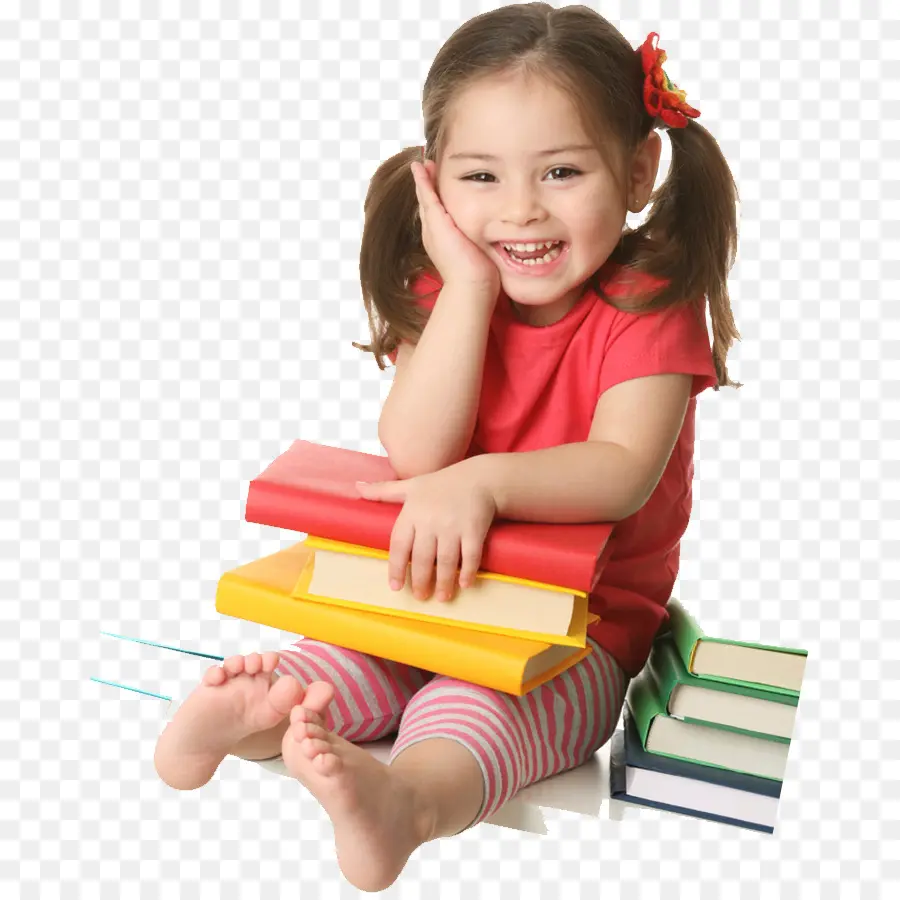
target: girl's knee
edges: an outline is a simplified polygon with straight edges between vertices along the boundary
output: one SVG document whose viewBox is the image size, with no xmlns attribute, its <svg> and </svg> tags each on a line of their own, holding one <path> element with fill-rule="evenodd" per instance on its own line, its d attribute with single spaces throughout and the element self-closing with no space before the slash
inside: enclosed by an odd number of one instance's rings
<svg viewBox="0 0 900 900">
<path fill-rule="evenodd" d="M 455 706 L 462 704 L 472 708 L 491 709 L 504 716 L 508 716 L 508 708 L 500 693 L 492 689 L 443 675 L 437 675 L 421 687 L 416 693 L 410 706 L 436 706 L 440 705 Z"/>
<path fill-rule="evenodd" d="M 400 725 L 401 735 L 443 727 L 455 731 L 467 729 L 490 735 L 515 749 L 520 747 L 527 731 L 521 718 L 516 716 L 502 694 L 491 689 L 444 676 L 437 676 L 415 693 L 404 711 Z"/>
</svg>

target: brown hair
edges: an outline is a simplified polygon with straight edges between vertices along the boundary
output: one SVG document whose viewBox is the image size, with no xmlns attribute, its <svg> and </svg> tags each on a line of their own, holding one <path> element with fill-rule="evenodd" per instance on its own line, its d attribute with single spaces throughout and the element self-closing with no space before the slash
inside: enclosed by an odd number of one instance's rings
<svg viewBox="0 0 900 900">
<path fill-rule="evenodd" d="M 658 123 L 643 104 L 643 71 L 639 54 L 611 23 L 583 4 L 557 8 L 542 2 L 508 5 L 474 17 L 452 34 L 437 54 L 423 86 L 423 110 L 426 159 L 438 159 L 445 145 L 447 112 L 457 94 L 485 77 L 519 74 L 547 79 L 574 99 L 584 127 L 613 170 L 624 173 L 626 162 Z M 620 309 L 647 312 L 708 297 L 713 339 L 713 356 L 719 385 L 740 387 L 727 376 L 726 355 L 733 341 L 739 338 L 730 306 L 726 280 L 737 250 L 737 186 L 716 140 L 692 118 L 684 128 L 669 129 L 671 165 L 664 183 L 651 195 L 649 215 L 637 229 L 626 228 L 609 261 L 660 280 L 665 285 L 651 294 L 633 294 L 627 306 L 604 295 L 598 271 L 588 282 L 605 300 Z M 381 370 L 385 368 L 383 357 L 404 340 L 416 343 L 427 319 L 410 288 L 418 274 L 426 272 L 440 278 L 423 247 L 411 161 L 421 158 L 422 147 L 409 147 L 382 163 L 372 177 L 365 201 L 359 277 L 373 342 L 353 345 L 374 355 Z"/>
</svg>

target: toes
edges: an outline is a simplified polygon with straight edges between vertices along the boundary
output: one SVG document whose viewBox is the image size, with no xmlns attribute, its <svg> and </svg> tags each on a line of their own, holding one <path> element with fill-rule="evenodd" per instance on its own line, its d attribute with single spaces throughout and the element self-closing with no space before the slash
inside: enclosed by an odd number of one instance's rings
<svg viewBox="0 0 900 900">
<path fill-rule="evenodd" d="M 240 674 L 244 671 L 244 657 L 241 655 L 235 655 L 225 659 L 222 665 L 222 667 L 228 676 L 236 676 Z"/>
<path fill-rule="evenodd" d="M 274 680 L 269 690 L 268 697 L 269 704 L 283 716 L 289 715 L 303 699 L 304 691 L 303 685 L 290 675 L 284 675 Z"/>
<path fill-rule="evenodd" d="M 262 654 L 262 671 L 266 673 L 273 673 L 281 660 L 278 653 L 274 651 L 268 651 Z"/>
<path fill-rule="evenodd" d="M 210 686 L 216 686 L 222 684 L 226 679 L 226 675 L 222 667 L 217 665 L 207 669 L 204 674 L 202 680 L 202 684 Z"/>
<path fill-rule="evenodd" d="M 290 720 L 292 724 L 312 723 L 323 727 L 326 724 L 323 716 L 313 710 L 301 705 L 296 705 L 291 709 L 290 716 Z"/>
<path fill-rule="evenodd" d="M 313 758 L 312 764 L 321 774 L 329 776 L 334 774 L 341 770 L 342 766 L 342 760 L 335 754 L 331 752 L 324 752 Z"/>
<path fill-rule="evenodd" d="M 299 744 L 301 750 L 307 758 L 311 760 L 321 754 L 333 755 L 331 744 L 326 740 L 318 738 L 310 738 L 306 737 Z"/>
<path fill-rule="evenodd" d="M 306 738 L 328 741 L 329 737 L 329 733 L 323 726 L 313 723 L 298 723 L 292 726 L 292 730 L 295 740 L 299 742 Z"/>
<path fill-rule="evenodd" d="M 300 743 L 308 738 L 323 741 L 330 741 L 332 736 L 328 729 L 317 723 L 301 722 L 292 722 L 288 730 L 289 735 L 291 740 L 296 743 Z"/>
<path fill-rule="evenodd" d="M 328 705 L 334 697 L 334 690 L 333 685 L 322 681 L 316 681 L 309 684 L 302 702 L 303 706 L 321 715 L 324 713 Z"/>
<path fill-rule="evenodd" d="M 334 753 L 334 735 L 326 728 L 319 724 L 310 722 L 298 722 L 292 724 L 289 730 L 290 739 L 301 747 L 305 755 L 311 759 L 321 753 Z"/>
<path fill-rule="evenodd" d="M 244 671 L 251 676 L 258 674 L 262 668 L 262 656 L 258 653 L 254 652 L 245 656 L 244 661 Z"/>
</svg>

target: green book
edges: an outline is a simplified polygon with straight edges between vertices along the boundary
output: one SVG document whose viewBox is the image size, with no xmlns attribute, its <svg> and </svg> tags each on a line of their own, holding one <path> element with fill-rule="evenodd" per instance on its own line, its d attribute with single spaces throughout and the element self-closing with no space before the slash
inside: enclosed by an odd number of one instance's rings
<svg viewBox="0 0 900 900">
<path fill-rule="evenodd" d="M 650 669 L 645 666 L 641 673 L 630 683 L 626 699 L 643 747 L 647 752 L 691 762 L 783 782 L 790 746 L 789 742 L 757 734 L 749 734 L 709 725 L 685 721 L 668 715 L 660 686 Z"/>
<path fill-rule="evenodd" d="M 667 635 L 656 640 L 646 664 L 658 687 L 664 710 L 668 715 L 688 721 L 788 741 L 793 734 L 798 698 L 788 693 L 761 688 L 750 684 L 717 682 L 699 678 L 688 673 L 671 637 Z"/>
<path fill-rule="evenodd" d="M 674 596 L 667 602 L 671 634 L 687 672 L 697 677 L 725 684 L 754 684 L 798 698 L 807 659 L 807 650 L 710 637 L 706 634 L 694 618 Z"/>
</svg>

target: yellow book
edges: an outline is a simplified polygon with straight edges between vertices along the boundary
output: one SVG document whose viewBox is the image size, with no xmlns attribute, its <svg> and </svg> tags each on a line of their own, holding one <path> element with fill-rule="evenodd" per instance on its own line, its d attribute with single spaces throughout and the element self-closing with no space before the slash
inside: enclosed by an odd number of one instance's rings
<svg viewBox="0 0 900 900">
<path fill-rule="evenodd" d="M 452 600 L 443 603 L 432 597 L 423 602 L 413 595 L 409 577 L 400 591 L 391 590 L 388 583 L 388 551 L 309 535 L 304 542 L 313 552 L 292 591 L 292 596 L 318 603 L 370 612 L 559 645 L 585 648 L 588 594 L 571 589 L 488 572 L 480 571 L 471 587 L 458 590 Z"/>
<path fill-rule="evenodd" d="M 577 663 L 591 652 L 591 647 L 574 648 L 423 621 L 319 603 L 291 595 L 313 551 L 302 542 L 227 572 L 219 579 L 216 595 L 216 611 L 297 634 L 516 695 L 525 694 Z M 587 613 L 581 627 L 598 618 Z"/>
</svg>

